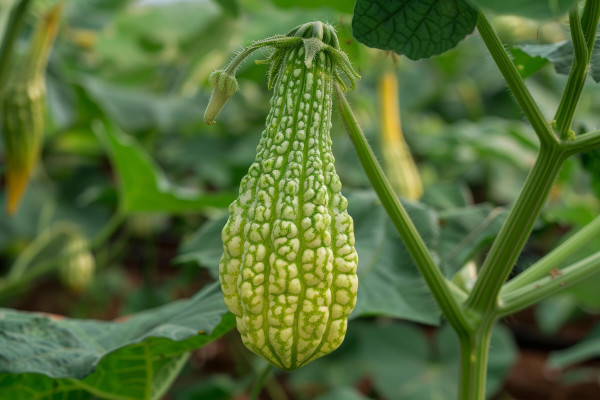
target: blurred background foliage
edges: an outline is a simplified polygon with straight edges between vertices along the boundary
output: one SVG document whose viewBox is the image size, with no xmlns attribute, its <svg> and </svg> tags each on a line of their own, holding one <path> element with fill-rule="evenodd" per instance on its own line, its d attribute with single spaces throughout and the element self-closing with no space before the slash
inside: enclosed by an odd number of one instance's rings
<svg viewBox="0 0 600 400">
<path fill-rule="evenodd" d="M 213 0 L 69 0 L 46 73 L 48 113 L 42 159 L 16 216 L 0 216 L 0 267 L 5 277 L 0 283 L 1 306 L 104 321 L 189 297 L 216 279 L 221 252 L 220 233 L 226 207 L 235 198 L 239 182 L 251 164 L 269 106 L 264 67 L 247 61 L 239 70 L 240 89 L 211 128 L 202 123 L 202 115 L 209 98 L 208 76 L 250 41 L 285 32 L 301 23 L 317 19 L 336 25 L 342 46 L 363 78 L 348 98 L 379 159 L 383 162 L 381 104 L 377 89 L 384 74 L 393 72 L 397 79 L 402 131 L 422 180 L 423 196 L 404 202 L 447 276 L 467 287 L 484 250 L 492 241 L 534 161 L 538 145 L 534 133 L 524 120 L 476 32 L 444 55 L 416 62 L 358 44 L 351 34 L 352 1 Z M 438 310 L 373 192 L 334 110 L 333 151 L 355 223 L 359 258 L 360 297 L 343 346 L 337 351 L 292 374 L 278 374 L 266 383 L 263 399 L 450 399 L 456 391 L 457 344 L 450 329 L 440 325 Z M 498 399 L 590 399 L 600 397 L 599 279 L 578 286 L 508 320 L 495 333 L 491 348 L 489 394 Z M 516 269 L 521 271 L 600 214 L 600 152 L 569 159 Z M 165 399 L 243 399 L 263 362 L 244 349 L 235 331 L 193 353 Z M 555 111 L 566 79 L 538 57 L 517 57 L 526 45 L 552 43 L 567 39 L 565 21 L 542 22 L 500 15 L 493 22 L 523 71 L 539 71 L 529 76 L 526 83 L 548 117 Z M 87 237 L 96 267 L 86 289 L 71 290 L 59 279 L 65 241 L 48 239 L 48 233 L 66 224 Z M 575 130 L 598 129 L 600 90 L 590 81 L 582 94 Z M 35 0 L 15 50 L 22 53 L 38 16 L 57 1 Z M 600 237 L 581 252 L 573 262 L 600 249 Z M 10 273 L 15 266 L 26 271 L 26 279 Z M 3 17 L 13 1 L 3 0 Z M 5 193 L 0 191 L 0 204 L 4 209 Z"/>
</svg>

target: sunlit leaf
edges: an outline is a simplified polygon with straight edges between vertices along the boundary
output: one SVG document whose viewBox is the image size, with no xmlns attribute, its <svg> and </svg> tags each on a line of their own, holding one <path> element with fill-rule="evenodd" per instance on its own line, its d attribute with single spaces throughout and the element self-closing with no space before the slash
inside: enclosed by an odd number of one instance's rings
<svg viewBox="0 0 600 400">
<path fill-rule="evenodd" d="M 233 199 L 228 193 L 215 194 L 204 194 L 197 191 L 178 187 L 169 182 L 161 171 L 134 140 L 117 131 L 113 126 L 97 123 L 94 130 L 106 146 L 116 171 L 119 177 L 121 202 L 122 209 L 126 212 L 198 212 L 207 207 L 227 207 Z"/>
<path fill-rule="evenodd" d="M 88 398 L 90 394 L 100 397 L 127 400 L 154 399 L 160 397 L 187 359 L 187 353 L 208 343 L 224 334 L 234 326 L 234 319 L 228 314 L 217 284 L 213 284 L 189 299 L 179 301 L 114 322 L 70 319 L 56 316 L 2 309 L 0 313 L 0 398 L 13 399 L 44 399 L 57 395 L 78 395 Z"/>
</svg>

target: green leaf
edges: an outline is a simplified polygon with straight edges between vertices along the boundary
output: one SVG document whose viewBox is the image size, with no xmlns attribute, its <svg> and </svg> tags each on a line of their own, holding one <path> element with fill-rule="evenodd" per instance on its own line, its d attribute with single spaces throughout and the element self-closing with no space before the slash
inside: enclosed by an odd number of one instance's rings
<svg viewBox="0 0 600 400">
<path fill-rule="evenodd" d="M 155 309 L 142 312 L 120 322 L 108 322 L 88 320 L 79 320 L 7 309 L 0 310 L 0 389 L 0 398 L 21 399 L 72 398 L 88 398 L 90 394 L 102 398 L 128 400 L 151 399 L 160 398 L 185 362 L 190 351 L 203 346 L 232 329 L 235 324 L 234 319 L 227 311 L 216 283 L 204 289 L 190 299 L 177 301 Z"/>
<path fill-rule="evenodd" d="M 351 316 L 353 318 L 364 315 L 382 315 L 411 320 L 428 324 L 438 324 L 440 312 L 425 283 L 377 196 L 373 191 L 355 191 L 348 195 L 348 211 L 354 221 L 356 244 L 359 259 L 358 270 L 359 287 L 357 297 L 357 305 Z M 436 215 L 424 206 L 414 203 L 403 203 L 418 230 L 427 244 L 433 244 L 438 234 Z"/>
<path fill-rule="evenodd" d="M 122 210 L 126 212 L 168 212 L 172 213 L 197 212 L 209 207 L 227 207 L 233 199 L 232 194 L 204 194 L 194 190 L 177 187 L 167 180 L 162 172 L 136 142 L 119 132 L 112 125 L 103 125 L 98 123 L 93 128 L 106 147 L 119 179 Z"/>
<path fill-rule="evenodd" d="M 442 226 L 438 249 L 441 260 L 441 267 L 447 277 L 451 277 L 461 268 L 478 252 L 482 250 L 492 242 L 500 230 L 507 216 L 507 212 L 499 208 L 494 209 L 488 205 L 478 205 L 469 207 L 449 210 L 439 214 L 440 224 Z"/>
<path fill-rule="evenodd" d="M 101 107 L 103 111 L 123 129 L 132 132 L 156 129 L 162 132 L 174 132 L 178 127 L 200 123 L 202 117 L 198 111 L 206 103 L 204 98 L 189 99 L 182 97 L 159 95 L 139 89 L 133 89 L 115 85 L 89 76 L 81 76 L 79 80 L 92 99 Z M 122 52 L 131 53 L 128 49 L 122 49 Z"/>
<path fill-rule="evenodd" d="M 413 326 L 396 324 L 385 326 L 380 326 L 377 330 L 365 327 L 362 337 L 369 338 L 363 349 L 366 362 L 372 373 L 375 388 L 386 398 L 410 399 L 414 400 L 449 399 L 457 398 L 458 386 L 458 368 L 460 357 L 458 340 L 448 325 L 444 326 L 435 337 L 433 346 L 429 345 L 422 331 Z M 494 394 L 500 387 L 505 376 L 516 357 L 516 349 L 510 334 L 499 324 L 492 335 L 488 367 L 488 378 L 486 388 L 488 396 Z"/>
<path fill-rule="evenodd" d="M 549 63 L 549 59 L 541 55 L 535 55 L 535 53 L 530 54 L 520 47 L 512 47 L 508 49 L 512 57 L 513 61 L 521 77 L 525 79 L 531 76 Z M 541 45 L 544 46 L 550 46 L 554 47 L 554 45 Z M 536 48 L 541 46 L 532 46 Z M 526 45 L 522 47 L 528 46 Z"/>
<path fill-rule="evenodd" d="M 183 263 L 188 262 L 194 262 L 207 269 L 213 278 L 217 279 L 219 274 L 219 264 L 223 251 L 223 244 L 221 238 L 221 232 L 226 223 L 228 218 L 228 214 L 224 214 L 218 218 L 205 222 L 193 236 L 181 246 L 178 252 L 178 256 L 174 261 Z"/>
<path fill-rule="evenodd" d="M 469 0 L 473 5 L 488 9 L 495 12 L 518 15 L 536 19 L 544 19 L 558 17 L 565 14 L 576 1 L 574 0 L 529 0 L 525 1 L 521 0 Z"/>
<path fill-rule="evenodd" d="M 246 380 L 234 380 L 234 377 L 222 374 L 214 374 L 205 379 L 182 387 L 175 387 L 169 393 L 172 399 L 183 400 L 229 400 L 234 399 L 239 392 L 247 390 Z"/>
<path fill-rule="evenodd" d="M 70 256 L 68 246 L 74 237 L 80 237 L 84 234 L 76 225 L 63 221 L 54 224 L 39 235 L 21 252 L 11 267 L 8 274 L 0 282 L 0 298 L 4 298 L 15 294 L 23 290 L 37 278 L 54 271 L 58 271 L 61 265 L 65 263 Z"/>
<path fill-rule="evenodd" d="M 354 37 L 360 42 L 368 46 L 385 50 L 391 50 L 415 60 L 442 53 L 454 47 L 469 34 L 473 31 L 477 18 L 477 11 L 463 0 L 357 0 L 354 11 L 352 23 Z"/>
<path fill-rule="evenodd" d="M 332 388 L 355 386 L 367 376 L 372 380 L 374 388 L 381 398 L 394 399 L 429 400 L 436 399 L 456 399 L 458 390 L 458 368 L 460 355 L 458 341 L 450 326 L 446 325 L 437 331 L 432 338 L 421 329 L 413 325 L 388 321 L 351 321 L 344 343 L 333 353 L 313 362 L 294 373 L 289 379 L 292 386 L 300 389 L 309 386 Z M 501 324 L 493 332 L 489 356 L 487 394 L 491 395 L 497 392 L 517 355 L 516 347 L 510 333 Z"/>
<path fill-rule="evenodd" d="M 455 182 L 451 184 L 438 183 L 430 184 L 426 187 L 423 195 L 419 201 L 436 209 L 443 210 L 466 206 L 472 202 L 471 195 L 468 186 L 459 182 Z"/>
<path fill-rule="evenodd" d="M 523 45 L 511 48 L 511 52 L 514 61 L 521 73 L 523 77 L 527 77 L 534 73 L 549 62 L 553 64 L 557 73 L 568 75 L 573 61 L 573 48 L 571 42 L 567 41 L 557 42 L 557 43 L 537 45 Z"/>
<path fill-rule="evenodd" d="M 581 342 L 567 349 L 552 353 L 550 356 L 548 363 L 551 368 L 558 368 L 563 369 L 574 365 L 600 356 L 600 324 L 597 324 L 589 335 Z"/>
<path fill-rule="evenodd" d="M 563 75 L 569 75 L 574 57 L 574 53 L 573 46 L 571 41 L 562 41 L 557 43 L 538 45 L 523 45 L 511 48 L 511 52 L 514 61 L 521 73 L 522 77 L 527 77 L 534 73 L 549 62 L 553 64 L 556 72 Z M 589 74 L 596 83 L 600 83 L 600 31 L 596 33 L 596 38 L 592 52 L 590 63 Z"/>
</svg>

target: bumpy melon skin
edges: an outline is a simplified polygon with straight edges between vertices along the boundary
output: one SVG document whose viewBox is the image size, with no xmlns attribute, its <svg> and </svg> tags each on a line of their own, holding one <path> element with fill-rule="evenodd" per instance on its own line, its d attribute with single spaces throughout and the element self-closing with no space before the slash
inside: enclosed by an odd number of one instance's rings
<svg viewBox="0 0 600 400">
<path fill-rule="evenodd" d="M 220 264 L 220 280 L 226 305 L 237 318 L 237 326 L 245 346 L 283 370 L 293 370 L 335 350 L 342 343 L 346 330 L 348 317 L 355 306 L 358 283 L 356 272 L 358 259 L 354 245 L 353 222 L 347 211 L 347 201 L 341 193 L 341 182 L 335 170 L 330 137 L 333 85 L 333 61 L 328 53 L 322 51 L 316 54 L 310 66 L 306 65 L 305 48 L 301 46 L 287 50 L 278 74 L 265 129 L 258 146 L 256 159 L 241 182 L 239 197 L 229 207 L 230 216 L 222 232 L 224 251 Z"/>
</svg>

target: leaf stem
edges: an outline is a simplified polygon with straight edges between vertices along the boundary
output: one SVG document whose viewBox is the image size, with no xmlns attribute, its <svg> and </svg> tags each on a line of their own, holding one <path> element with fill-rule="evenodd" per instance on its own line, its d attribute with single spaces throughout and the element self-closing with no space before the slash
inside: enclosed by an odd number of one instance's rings
<svg viewBox="0 0 600 400">
<path fill-rule="evenodd" d="M 548 144 L 555 144 L 559 141 L 534 100 L 525 84 L 512 60 L 511 60 L 497 34 L 482 10 L 478 11 L 477 28 L 481 36 L 489 51 L 505 79 L 512 93 L 517 101 L 541 142 Z"/>
<path fill-rule="evenodd" d="M 302 39 L 298 37 L 287 37 L 283 35 L 275 35 L 275 36 L 264 39 L 253 43 L 237 55 L 227 66 L 225 70 L 228 74 L 235 75 L 236 70 L 249 55 L 258 49 L 269 46 L 280 47 L 284 47 L 294 45 L 302 42 Z"/>
<path fill-rule="evenodd" d="M 571 127 L 575 111 L 586 79 L 594 41 L 595 35 L 588 36 L 584 33 L 578 7 L 575 3 L 569 14 L 569 19 L 574 51 L 574 61 L 558 108 L 555 117 L 556 124 L 560 138 L 564 140 L 574 135 L 571 131 Z M 586 24 L 596 27 L 600 13 L 600 3 L 596 0 L 588 0 L 585 7 L 584 14 L 586 18 Z"/>
<path fill-rule="evenodd" d="M 272 364 L 268 363 L 258 377 L 252 390 L 250 394 L 249 400 L 254 400 L 258 399 L 258 397 L 267 379 L 271 373 L 273 368 Z"/>
<path fill-rule="evenodd" d="M 112 235 L 120 226 L 126 217 L 126 213 L 119 208 L 111 217 L 107 223 L 100 230 L 93 239 L 90 244 L 90 250 L 96 250 L 102 246 Z"/>
<path fill-rule="evenodd" d="M 600 215 L 578 232 L 519 275 L 504 285 L 501 291 L 501 296 L 505 296 L 512 292 L 532 283 L 550 273 L 553 269 L 557 268 L 568 258 L 575 254 L 587 244 L 591 241 L 600 236 Z"/>
<path fill-rule="evenodd" d="M 503 284 L 508 277 L 532 230 L 534 224 L 549 195 L 550 191 L 567 156 L 566 152 L 558 145 L 550 147 L 542 145 L 540 153 L 521 191 L 506 220 L 494 242 L 481 268 L 480 274 L 465 305 L 483 315 L 491 312 L 495 307 L 498 296 Z"/>
<path fill-rule="evenodd" d="M 468 335 L 470 325 L 449 287 L 451 283 L 446 280 L 434 261 L 426 245 L 393 190 L 365 137 L 340 87 L 336 83 L 336 91 L 341 114 L 343 120 L 361 163 L 372 185 L 398 232 L 444 315 L 460 336 Z"/>
<path fill-rule="evenodd" d="M 600 273 L 600 252 L 597 253 L 561 270 L 555 274 L 551 274 L 529 284 L 505 294 L 499 300 L 498 316 L 502 317 L 508 315 L 515 313 L 536 303 L 567 288 L 584 281 Z"/>
</svg>

